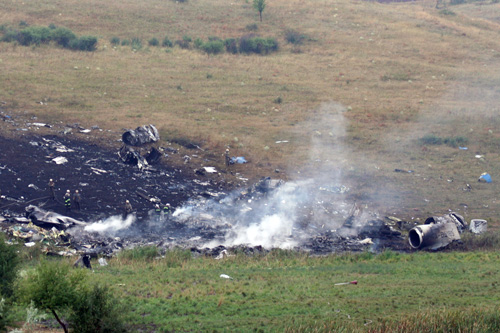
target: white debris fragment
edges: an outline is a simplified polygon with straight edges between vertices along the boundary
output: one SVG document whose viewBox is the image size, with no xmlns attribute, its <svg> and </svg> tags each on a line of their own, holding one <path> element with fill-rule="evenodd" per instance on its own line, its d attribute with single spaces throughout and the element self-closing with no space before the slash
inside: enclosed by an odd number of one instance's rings
<svg viewBox="0 0 500 333">
<path fill-rule="evenodd" d="M 51 160 L 57 164 L 63 164 L 68 162 L 67 158 L 65 157 L 60 156 L 55 158 L 54 158 Z"/>
<path fill-rule="evenodd" d="M 358 243 L 363 244 L 373 244 L 373 242 L 371 238 L 366 238 L 362 240 Z"/>
<path fill-rule="evenodd" d="M 107 173 L 108 171 L 102 169 L 94 168 L 96 167 L 92 167 L 90 168 L 94 171 L 93 172 L 99 175 L 103 173 Z"/>
<path fill-rule="evenodd" d="M 36 243 L 34 242 L 29 242 L 24 244 L 26 245 L 24 246 L 28 247 L 32 247 L 36 245 Z"/>
<path fill-rule="evenodd" d="M 84 129 L 79 131 L 81 133 L 89 133 L 92 131 L 89 129 Z"/>
<path fill-rule="evenodd" d="M 221 273 L 220 278 L 229 279 L 234 279 L 228 275 L 224 274 L 222 274 Z"/>
<path fill-rule="evenodd" d="M 208 173 L 217 173 L 217 169 L 216 171 L 215 167 L 204 167 L 204 170 Z"/>
<path fill-rule="evenodd" d="M 102 266 L 106 266 L 108 265 L 107 261 L 103 258 L 99 258 L 98 261 L 101 267 Z"/>
</svg>

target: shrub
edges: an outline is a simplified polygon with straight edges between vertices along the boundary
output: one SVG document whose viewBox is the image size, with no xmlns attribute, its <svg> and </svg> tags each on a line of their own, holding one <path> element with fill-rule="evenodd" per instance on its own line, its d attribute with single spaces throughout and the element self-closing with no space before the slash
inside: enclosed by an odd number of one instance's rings
<svg viewBox="0 0 500 333">
<path fill-rule="evenodd" d="M 190 42 L 185 40 L 176 40 L 175 43 L 177 45 L 181 48 L 184 49 L 188 49 L 192 46 L 190 46 Z"/>
<path fill-rule="evenodd" d="M 19 258 L 17 254 L 17 246 L 11 245 L 6 244 L 3 233 L 0 233 L 0 295 L 10 296 L 12 293 L 12 284 L 16 276 L 19 262 Z"/>
<path fill-rule="evenodd" d="M 22 20 L 19 22 L 19 27 L 28 27 L 29 25 L 26 21 Z"/>
<path fill-rule="evenodd" d="M 238 47 L 237 40 L 233 38 L 229 38 L 224 41 L 224 44 L 227 52 L 234 54 L 238 53 Z"/>
<path fill-rule="evenodd" d="M 273 38 L 267 38 L 257 37 L 250 35 L 240 38 L 240 42 L 239 49 L 241 53 L 248 53 L 267 54 L 270 52 L 278 50 L 278 42 Z"/>
<path fill-rule="evenodd" d="M 281 104 L 283 101 L 282 97 L 280 96 L 276 98 L 276 100 L 275 98 L 273 102 L 277 104 Z"/>
<path fill-rule="evenodd" d="M 420 144 L 425 145 L 440 145 L 442 144 L 442 140 L 441 138 L 434 135 L 425 135 L 425 136 L 419 139 Z"/>
<path fill-rule="evenodd" d="M 74 50 L 87 51 L 95 51 L 97 43 L 97 38 L 92 36 L 82 36 L 82 37 L 75 39 L 73 39 L 70 43 L 69 47 Z"/>
<path fill-rule="evenodd" d="M 131 44 L 132 49 L 139 50 L 142 48 L 142 42 L 140 38 L 138 38 L 136 37 L 132 39 Z"/>
<path fill-rule="evenodd" d="M 218 54 L 223 52 L 224 50 L 224 42 L 221 40 L 216 40 L 212 41 L 209 41 L 201 45 L 201 49 L 208 54 Z"/>
<path fill-rule="evenodd" d="M 203 43 L 202 39 L 198 38 L 196 39 L 195 39 L 194 43 L 194 47 L 200 49 L 203 44 Z"/>
<path fill-rule="evenodd" d="M 121 44 L 122 46 L 126 46 L 130 45 L 130 40 L 126 39 L 122 40 Z"/>
<path fill-rule="evenodd" d="M 120 43 L 120 38 L 115 36 L 116 37 L 112 37 L 110 41 L 111 44 L 114 45 L 119 45 Z"/>
<path fill-rule="evenodd" d="M 67 331 L 66 325 L 61 319 L 57 313 L 65 312 L 77 299 L 77 293 L 86 273 L 83 269 L 77 270 L 73 270 L 68 264 L 64 264 L 57 262 L 42 261 L 35 270 L 29 271 L 20 282 L 18 290 L 20 298 L 26 305 L 33 301 L 36 307 L 43 310 L 48 310 L 52 313 L 66 333 Z"/>
<path fill-rule="evenodd" d="M 4 30 L 4 35 L 2 36 L 1 41 L 6 42 L 12 42 L 18 40 L 19 36 L 19 31 L 10 28 L 6 28 L 5 32 Z"/>
<path fill-rule="evenodd" d="M 131 260 L 152 260 L 158 256 L 159 254 L 158 248 L 154 246 L 145 246 L 141 247 L 138 247 L 131 249 L 124 250 L 119 253 L 119 258 Z"/>
<path fill-rule="evenodd" d="M 34 27 L 28 27 L 20 31 L 17 39 L 20 44 L 25 46 L 32 45 L 39 45 L 43 43 L 47 43 L 50 41 L 51 33 L 50 29 L 47 27 L 38 27 L 32 26 Z"/>
<path fill-rule="evenodd" d="M 165 47 L 172 47 L 173 45 L 173 44 L 169 38 L 167 37 L 165 37 L 162 42 L 162 46 Z"/>
<path fill-rule="evenodd" d="M 50 30 L 53 30 L 57 28 L 57 27 L 54 23 L 50 23 L 52 24 L 48 24 L 50 25 L 48 26 Z"/>
<path fill-rule="evenodd" d="M 285 32 L 285 39 L 288 43 L 296 45 L 302 45 L 306 36 L 294 30 L 290 29 Z"/>
<path fill-rule="evenodd" d="M 247 30 L 250 31 L 257 31 L 258 29 L 258 25 L 255 23 L 251 24 L 248 24 L 246 27 Z"/>
<path fill-rule="evenodd" d="M 103 286 L 96 284 L 89 289 L 85 289 L 81 291 L 72 306 L 72 312 L 70 317 L 70 321 L 72 325 L 73 332 L 126 332 L 119 309 L 117 300 L 113 295 L 107 286 Z"/>
<path fill-rule="evenodd" d="M 159 40 L 156 38 L 155 37 L 151 38 L 148 42 L 148 45 L 151 46 L 159 46 Z"/>
<path fill-rule="evenodd" d="M 69 47 L 70 42 L 78 37 L 70 30 L 66 28 L 62 27 L 52 29 L 50 35 L 51 40 L 55 41 L 56 43 L 57 44 L 61 46 L 66 48 Z"/>
</svg>

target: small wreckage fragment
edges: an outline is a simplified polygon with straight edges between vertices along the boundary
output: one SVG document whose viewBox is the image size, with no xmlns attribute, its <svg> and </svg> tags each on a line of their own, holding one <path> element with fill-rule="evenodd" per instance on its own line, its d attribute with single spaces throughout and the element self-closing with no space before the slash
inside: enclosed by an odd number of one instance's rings
<svg viewBox="0 0 500 333">
<path fill-rule="evenodd" d="M 138 127 L 134 130 L 128 130 L 122 134 L 122 140 L 125 144 L 133 146 L 140 146 L 144 144 L 158 142 L 160 139 L 159 133 L 155 126 L 150 124 L 151 125 L 146 125 Z"/>
<path fill-rule="evenodd" d="M 30 205 L 25 208 L 26 213 L 26 217 L 32 221 L 35 225 L 43 227 L 54 227 L 58 229 L 66 229 L 71 226 L 76 225 L 86 225 L 86 223 L 63 215 L 58 214 L 54 212 L 46 211 L 34 205 Z"/>
<path fill-rule="evenodd" d="M 137 165 L 140 170 L 147 169 L 149 165 L 157 163 L 162 157 L 162 153 L 157 149 L 153 147 L 145 156 L 140 156 L 142 155 L 130 147 L 123 145 L 119 150 L 118 154 L 123 163 L 134 165 Z"/>
<path fill-rule="evenodd" d="M 437 250 L 444 247 L 457 240 L 461 240 L 460 233 L 467 229 L 467 224 L 462 216 L 455 213 L 451 213 L 439 217 L 435 216 L 427 218 L 424 225 L 417 226 L 409 231 L 409 242 L 411 247 L 415 249 L 421 249 Z"/>
</svg>

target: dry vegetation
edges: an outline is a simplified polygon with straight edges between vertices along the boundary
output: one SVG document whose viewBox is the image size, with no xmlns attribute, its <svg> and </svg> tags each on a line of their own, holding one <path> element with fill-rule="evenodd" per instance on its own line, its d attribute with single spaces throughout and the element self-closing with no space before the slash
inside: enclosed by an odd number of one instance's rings
<svg viewBox="0 0 500 333">
<path fill-rule="evenodd" d="M 498 16 L 500 5 L 487 2 L 448 7 L 455 15 L 445 15 L 430 2 L 382 4 L 362 1 L 269 0 L 260 24 L 250 1 L 194 0 L 178 2 L 168 0 L 108 1 L 81 0 L 30 2 L 5 0 L 0 9 L 0 24 L 16 26 L 22 21 L 32 25 L 54 25 L 67 27 L 79 35 L 99 36 L 99 49 L 91 53 L 70 51 L 52 46 L 24 47 L 11 43 L 0 43 L 0 102 L 7 113 L 36 115 L 40 121 L 77 122 L 117 131 L 149 123 L 155 124 L 161 131 L 163 139 L 188 138 L 202 143 L 209 158 L 218 158 L 225 146 L 230 146 L 235 155 L 246 156 L 252 163 L 236 168 L 250 178 L 271 175 L 274 169 L 283 170 L 278 176 L 293 178 L 315 175 L 318 171 L 341 170 L 340 174 L 325 180 L 333 185 L 343 183 L 351 187 L 359 202 L 379 209 L 384 213 L 420 218 L 453 210 L 472 218 L 488 218 L 494 225 L 499 219 L 498 182 L 500 178 L 499 131 L 500 42 Z M 258 23 L 257 34 L 280 40 L 280 51 L 266 56 L 223 54 L 209 57 L 197 50 L 169 49 L 147 46 L 147 40 L 153 37 L 175 40 L 187 36 L 206 39 L 210 36 L 237 38 L 249 33 L 246 26 Z M 468 138 L 467 152 L 456 147 L 419 145 L 416 140 L 426 135 Z M 123 39 L 141 38 L 145 47 L 134 52 L 130 46 L 111 46 L 111 37 Z M 286 44 L 284 34 L 289 28 L 308 36 L 302 45 Z M 476 179 L 484 171 L 493 175 L 494 184 L 479 184 Z M 394 173 L 396 168 L 416 171 L 412 174 Z M 468 182 L 474 189 L 470 192 L 462 191 Z M 283 144 L 275 144 L 279 140 L 289 140 Z"/>
</svg>

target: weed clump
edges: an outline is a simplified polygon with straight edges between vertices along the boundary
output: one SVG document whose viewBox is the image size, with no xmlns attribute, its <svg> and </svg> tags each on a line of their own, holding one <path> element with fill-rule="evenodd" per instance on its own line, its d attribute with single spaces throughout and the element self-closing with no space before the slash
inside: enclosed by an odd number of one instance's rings
<svg viewBox="0 0 500 333">
<path fill-rule="evenodd" d="M 278 42 L 273 38 L 267 38 L 259 37 L 252 35 L 247 35 L 240 38 L 239 47 L 240 53 L 246 53 L 267 54 L 274 51 L 277 51 L 279 47 Z"/>
<path fill-rule="evenodd" d="M 111 44 L 116 46 L 120 44 L 120 38 L 115 36 L 116 37 L 112 37 L 110 41 Z"/>
<path fill-rule="evenodd" d="M 306 36 L 292 29 L 288 29 L 290 30 L 285 31 L 285 39 L 288 43 L 296 45 L 300 45 L 303 44 L 303 43 L 306 38 Z"/>
<path fill-rule="evenodd" d="M 139 260 L 150 261 L 154 259 L 159 256 L 159 251 L 157 247 L 153 246 L 144 246 L 142 247 L 138 247 L 121 251 L 118 256 L 120 259 L 133 260 Z"/>
<path fill-rule="evenodd" d="M 162 46 L 165 47 L 173 47 L 173 44 L 171 40 L 166 36 L 163 40 L 162 42 Z"/>
<path fill-rule="evenodd" d="M 155 37 L 151 38 L 148 42 L 149 47 L 150 46 L 155 46 L 153 47 L 159 46 L 159 40 L 156 38 Z"/>
<path fill-rule="evenodd" d="M 454 148 L 465 145 L 468 143 L 468 138 L 462 136 L 442 138 L 432 134 L 428 135 L 426 135 L 418 140 L 418 142 L 422 145 L 440 145 L 444 144 Z"/>
</svg>

